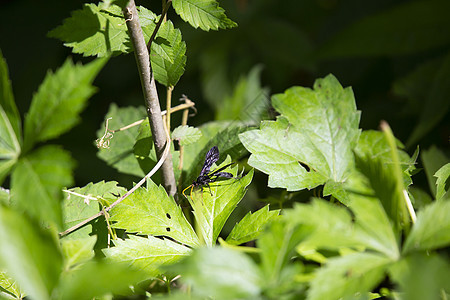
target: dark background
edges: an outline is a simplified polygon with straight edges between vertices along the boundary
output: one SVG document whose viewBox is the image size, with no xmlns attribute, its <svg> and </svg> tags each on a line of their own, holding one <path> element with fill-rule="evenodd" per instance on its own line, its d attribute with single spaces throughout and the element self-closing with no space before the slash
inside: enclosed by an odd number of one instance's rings
<svg viewBox="0 0 450 300">
<path fill-rule="evenodd" d="M 424 81 L 423 93 L 413 97 L 397 94 L 393 88 L 396 82 L 427 62 L 441 58 L 450 52 L 450 21 L 442 21 L 436 10 L 430 15 L 425 8 L 419 19 L 407 9 L 402 15 L 402 8 L 414 1 L 300 0 L 277 1 L 271 0 L 230 0 L 220 2 L 228 17 L 240 25 L 235 29 L 206 32 L 190 27 L 170 10 L 169 17 L 180 30 L 187 45 L 187 60 L 186 71 L 175 88 L 173 97 L 174 101 L 184 93 L 196 102 L 198 114 L 190 120 L 191 125 L 198 125 L 213 119 L 215 110 L 220 109 L 220 103 L 241 75 L 247 74 L 254 65 L 262 64 L 262 85 L 269 87 L 272 94 L 281 92 L 294 85 L 311 87 L 315 79 L 333 73 L 343 86 L 352 86 L 358 109 L 362 111 L 361 129 L 377 129 L 381 120 L 387 120 L 398 138 L 403 142 L 407 141 L 424 108 L 433 104 L 432 100 L 424 96 L 429 83 Z M 74 61 L 86 62 L 93 59 L 75 55 L 58 40 L 46 37 L 48 31 L 62 24 L 73 10 L 80 9 L 85 1 L 18 1 L 1 1 L 0 8 L 0 48 L 7 61 L 16 101 L 22 117 L 27 111 L 33 95 L 49 70 L 56 70 L 70 55 Z M 89 101 L 89 105 L 82 115 L 83 122 L 53 143 L 59 143 L 72 153 L 78 164 L 75 174 L 76 186 L 103 180 L 115 180 L 126 186 L 137 180 L 118 173 L 96 157 L 97 150 L 93 143 L 111 101 L 121 106 L 143 105 L 140 83 L 133 55 L 121 55 L 111 59 L 95 81 L 98 91 Z M 449 153 L 449 125 L 448 104 L 432 108 L 444 116 L 427 134 L 407 148 L 409 155 L 413 153 L 418 144 L 422 150 L 434 145 Z M 381 21 L 363 34 L 350 37 L 340 51 L 332 51 L 335 41 L 343 30 L 377 14 L 386 14 L 386 22 Z M 207 80 L 222 70 L 225 75 L 222 88 L 214 92 L 203 88 Z M 161 1 L 137 1 L 137 5 L 143 5 L 160 14 Z M 401 10 L 396 20 L 389 19 L 389 12 L 396 9 Z M 425 176 L 420 174 L 413 179 L 426 187 Z M 446 1 L 429 1 L 430 7 L 444 5 Z M 160 98 L 164 99 L 165 91 L 161 89 Z M 177 114 L 172 124 L 179 123 Z M 411 42 L 397 44 L 400 39 Z M 443 86 L 442 93 L 450 94 Z"/>
</svg>

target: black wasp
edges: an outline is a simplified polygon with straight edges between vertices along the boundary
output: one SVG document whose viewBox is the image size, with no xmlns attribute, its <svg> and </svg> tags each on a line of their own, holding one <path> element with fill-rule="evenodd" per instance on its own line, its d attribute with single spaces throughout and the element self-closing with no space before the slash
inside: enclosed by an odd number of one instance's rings
<svg viewBox="0 0 450 300">
<path fill-rule="evenodd" d="M 200 173 L 196 180 L 189 186 L 183 190 L 182 194 L 186 197 L 184 193 L 188 188 L 201 187 L 203 190 L 203 186 L 208 186 L 208 187 L 212 195 L 211 189 L 209 183 L 215 182 L 219 177 L 228 178 L 233 178 L 233 174 L 226 172 L 222 172 L 222 171 L 235 163 L 230 163 L 217 169 L 213 171 L 210 171 L 212 164 L 218 161 L 220 154 L 217 146 L 214 146 L 208 151 L 206 155 L 204 164 Z"/>
</svg>

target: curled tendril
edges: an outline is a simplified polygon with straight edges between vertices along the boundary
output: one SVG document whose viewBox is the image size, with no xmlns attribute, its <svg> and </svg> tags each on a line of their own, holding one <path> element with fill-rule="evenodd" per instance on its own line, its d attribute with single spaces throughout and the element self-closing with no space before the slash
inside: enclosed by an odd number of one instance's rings
<svg viewBox="0 0 450 300">
<path fill-rule="evenodd" d="M 110 119 L 112 119 L 111 117 L 106 120 L 105 131 L 104 135 L 100 138 L 96 140 L 96 145 L 100 150 L 100 148 L 109 149 L 110 141 L 113 137 L 114 136 L 113 133 L 115 132 L 109 129 L 108 128 L 108 123 Z"/>
</svg>

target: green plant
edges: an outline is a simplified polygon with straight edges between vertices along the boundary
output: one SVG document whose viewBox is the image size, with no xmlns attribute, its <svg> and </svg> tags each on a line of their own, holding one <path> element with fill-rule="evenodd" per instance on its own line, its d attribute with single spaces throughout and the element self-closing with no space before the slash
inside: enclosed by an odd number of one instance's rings
<svg viewBox="0 0 450 300">
<path fill-rule="evenodd" d="M 183 74 L 186 63 L 186 45 L 180 32 L 167 17 L 171 4 L 176 13 L 192 26 L 206 31 L 236 27 L 214 0 L 164 0 L 160 17 L 144 7 L 136 7 L 133 1 L 111 1 L 85 5 L 48 34 L 62 40 L 76 54 L 99 57 L 83 66 L 68 60 L 54 73 L 49 72 L 33 98 L 23 126 L 14 99 L 5 59 L 0 54 L 0 183 L 10 189 L 0 188 L 0 295 L 5 298 L 60 299 L 85 299 L 115 297 L 134 297 L 242 299 L 371 299 L 384 296 L 395 299 L 447 299 L 450 290 L 448 248 L 450 241 L 450 208 L 447 182 L 450 175 L 448 159 L 440 150 L 432 149 L 422 155 L 433 197 L 426 197 L 411 185 L 419 150 L 410 157 L 384 121 L 380 132 L 360 129 L 360 117 L 351 88 L 344 88 L 332 74 L 316 80 L 313 89 L 296 86 L 271 96 L 271 104 L 278 114 L 275 120 L 269 120 L 265 95 L 269 92 L 259 81 L 261 67 L 257 66 L 239 80 L 233 92 L 228 91 L 214 121 L 196 128 L 187 125 L 189 110 L 196 104 L 185 96 L 183 104 L 172 107 L 172 93 Z M 113 102 L 97 135 L 98 157 L 120 172 L 143 178 L 128 190 L 115 181 L 102 181 L 72 188 L 75 162 L 67 151 L 47 142 L 60 136 L 80 122 L 80 114 L 95 91 L 92 82 L 108 61 L 131 52 L 135 53 L 146 107 L 118 107 Z M 266 198 L 275 205 L 294 199 L 299 191 L 314 190 L 315 198 L 288 202 L 281 215 L 267 205 L 245 215 L 226 233 L 224 228 L 251 185 L 256 171 L 268 174 L 268 187 L 285 189 L 284 194 Z M 185 201 L 179 193 L 198 176 L 206 151 L 216 145 L 225 159 L 216 168 L 238 160 L 245 172 L 236 167 L 225 169 L 236 178 L 213 183 L 210 189 L 193 189 Z M 348 33 L 317 54 L 319 58 L 346 52 L 341 43 L 358 32 L 351 28 Z M 161 112 L 155 81 L 166 88 L 166 110 Z M 177 111 L 183 112 L 181 125 L 171 130 L 171 115 Z M 415 140 L 427 130 L 423 129 L 410 139 Z M 162 177 L 153 176 L 159 169 Z"/>
</svg>

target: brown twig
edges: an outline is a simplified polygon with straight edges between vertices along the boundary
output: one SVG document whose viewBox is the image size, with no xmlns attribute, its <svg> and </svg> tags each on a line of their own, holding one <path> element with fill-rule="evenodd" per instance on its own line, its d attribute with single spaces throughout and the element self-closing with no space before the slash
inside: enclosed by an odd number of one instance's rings
<svg viewBox="0 0 450 300">
<path fill-rule="evenodd" d="M 129 0 L 128 4 L 123 10 L 124 16 L 127 21 L 127 26 L 133 46 L 139 72 L 149 120 L 153 140 L 158 159 L 161 159 L 164 147 L 167 142 L 163 121 L 161 115 L 161 110 L 157 90 L 150 62 L 149 53 L 140 24 L 139 18 L 134 0 Z M 162 184 L 170 196 L 174 196 L 177 189 L 173 167 L 172 158 L 169 154 L 161 167 L 161 180 Z M 157 34 L 155 31 L 152 36 Z"/>
</svg>

